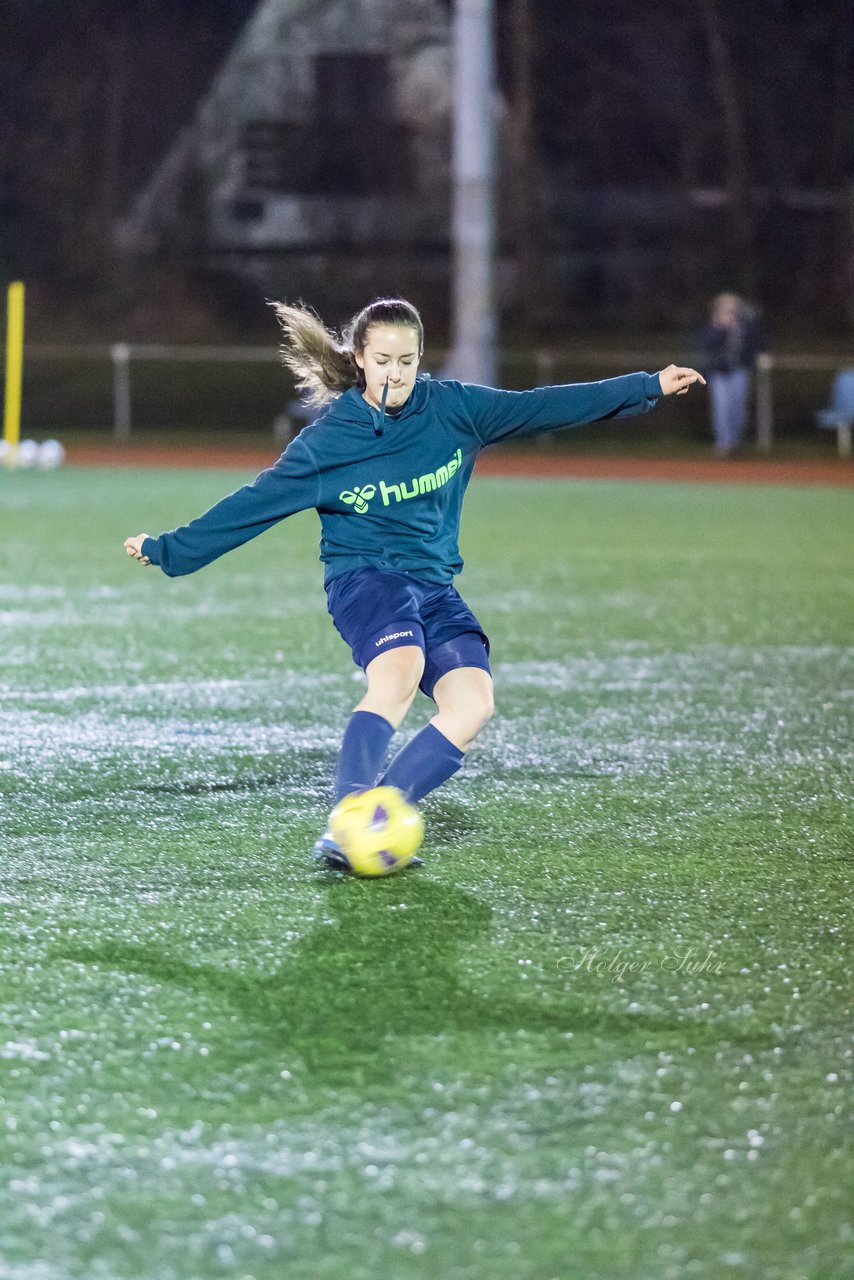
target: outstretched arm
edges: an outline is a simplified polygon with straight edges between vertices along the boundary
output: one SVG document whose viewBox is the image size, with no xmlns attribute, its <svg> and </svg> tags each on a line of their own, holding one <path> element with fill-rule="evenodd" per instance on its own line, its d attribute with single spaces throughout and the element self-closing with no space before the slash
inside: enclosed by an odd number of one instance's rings
<svg viewBox="0 0 854 1280">
<path fill-rule="evenodd" d="M 253 483 L 231 493 L 201 516 L 186 525 L 155 538 L 143 533 L 124 540 L 126 554 L 145 565 L 156 564 L 169 576 L 181 576 L 198 570 L 227 552 L 258 536 L 289 515 L 316 505 L 319 499 L 319 479 L 314 460 L 305 442 L 298 437 L 288 447 L 273 467 L 262 472 Z"/>
<path fill-rule="evenodd" d="M 476 433 L 485 446 L 505 439 L 522 437 L 544 431 L 648 412 L 662 396 L 686 391 L 695 382 L 704 380 L 696 370 L 670 365 L 659 374 L 635 373 L 591 383 L 580 383 L 544 387 L 528 391 L 505 391 L 462 383 L 460 388 Z"/>
</svg>

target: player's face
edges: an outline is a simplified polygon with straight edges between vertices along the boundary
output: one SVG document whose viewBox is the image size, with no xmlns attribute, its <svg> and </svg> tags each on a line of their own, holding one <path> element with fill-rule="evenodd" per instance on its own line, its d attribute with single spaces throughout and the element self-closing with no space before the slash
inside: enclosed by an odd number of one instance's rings
<svg viewBox="0 0 854 1280">
<path fill-rule="evenodd" d="M 390 325 L 374 324 L 368 329 L 363 350 L 355 353 L 356 364 L 364 371 L 366 385 L 364 396 L 375 408 L 380 406 L 385 386 L 388 382 L 387 409 L 394 409 L 404 404 L 413 389 L 420 358 L 418 332 L 408 325 Z"/>
</svg>

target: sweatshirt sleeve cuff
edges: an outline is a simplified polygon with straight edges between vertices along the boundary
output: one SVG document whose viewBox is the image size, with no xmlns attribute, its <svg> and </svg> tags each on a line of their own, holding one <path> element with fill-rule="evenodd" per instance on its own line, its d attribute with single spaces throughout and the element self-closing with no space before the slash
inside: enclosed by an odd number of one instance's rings
<svg viewBox="0 0 854 1280">
<path fill-rule="evenodd" d="M 148 537 L 142 542 L 141 551 L 144 556 L 148 557 L 152 564 L 159 564 L 158 554 L 157 553 L 159 540 Z"/>
<path fill-rule="evenodd" d="M 646 393 L 647 399 L 657 399 L 663 396 L 663 392 L 661 386 L 659 373 L 645 375 L 647 379 Z"/>
</svg>

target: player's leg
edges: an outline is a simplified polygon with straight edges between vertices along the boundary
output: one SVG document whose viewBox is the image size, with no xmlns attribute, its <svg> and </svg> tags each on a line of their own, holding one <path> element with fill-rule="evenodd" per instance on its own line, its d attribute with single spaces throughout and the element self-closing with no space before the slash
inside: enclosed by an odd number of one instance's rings
<svg viewBox="0 0 854 1280">
<path fill-rule="evenodd" d="M 437 703 L 437 715 L 398 752 L 380 780 L 381 784 L 396 786 L 414 803 L 452 777 L 460 768 L 475 737 L 493 715 L 493 687 L 488 661 L 488 641 L 480 630 L 463 633 L 429 651 L 421 689 Z"/>
<path fill-rule="evenodd" d="M 337 629 L 350 648 L 355 663 L 367 673 L 368 691 L 354 710 L 345 731 L 339 758 L 335 791 L 336 802 L 353 791 L 373 786 L 383 763 L 391 737 L 410 706 L 423 671 L 424 630 L 419 619 L 419 593 L 409 578 L 400 573 L 362 568 L 333 579 L 327 586 L 328 608 Z"/>
<path fill-rule="evenodd" d="M 410 708 L 424 671 L 424 652 L 419 646 L 411 644 L 388 649 L 368 663 L 366 670 L 368 685 L 367 691 L 354 710 L 345 731 L 339 756 L 336 783 L 336 802 L 352 792 L 373 786 L 384 761 L 390 739 Z"/>
<path fill-rule="evenodd" d="M 383 628 L 366 634 L 359 620 L 368 590 L 380 577 L 354 572 L 343 593 L 332 592 L 330 607 L 336 626 L 352 648 L 355 660 L 368 672 L 369 689 L 352 715 L 342 747 L 338 775 L 338 798 L 372 784 L 397 786 L 414 803 L 457 772 L 475 735 L 492 713 L 492 698 L 488 659 L 489 643 L 476 618 L 452 586 L 424 589 L 424 585 L 402 574 L 382 574 Z M 376 773 L 392 733 L 409 709 L 417 686 L 430 698 L 447 674 L 471 668 L 478 672 L 469 679 L 461 675 L 442 684 L 436 720 L 445 725 L 453 739 L 431 722 L 396 755 L 386 772 L 377 780 Z M 331 866 L 346 870 L 348 863 L 327 832 L 316 845 L 317 856 Z M 391 659 L 396 651 L 402 654 L 397 660 L 379 662 L 378 657 Z M 397 613 L 387 606 L 393 598 Z"/>
<path fill-rule="evenodd" d="M 345 730 L 339 754 L 335 788 L 335 804 L 351 793 L 375 786 L 391 737 L 411 706 L 424 669 L 424 651 L 415 644 L 388 649 L 367 664 L 368 689 L 352 714 Z M 328 830 L 316 842 L 314 849 L 316 860 L 336 871 L 350 871 L 350 866 L 345 856 Z M 413 865 L 420 865 L 420 859 L 413 859 Z"/>
<path fill-rule="evenodd" d="M 447 671 L 434 685 L 433 696 L 439 712 L 429 722 L 463 753 L 467 752 L 477 736 L 494 715 L 494 689 L 492 675 L 482 668 L 464 667 Z"/>
<path fill-rule="evenodd" d="M 401 723 L 412 704 L 424 671 L 425 655 L 421 646 L 411 644 L 387 650 L 369 663 L 366 668 L 368 684 L 367 691 L 355 709 L 371 712 L 382 716 L 396 727 Z"/>
</svg>

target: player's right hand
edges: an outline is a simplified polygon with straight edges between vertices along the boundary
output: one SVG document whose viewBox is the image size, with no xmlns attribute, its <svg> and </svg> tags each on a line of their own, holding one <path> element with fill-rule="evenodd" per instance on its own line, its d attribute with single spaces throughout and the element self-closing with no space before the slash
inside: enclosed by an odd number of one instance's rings
<svg viewBox="0 0 854 1280">
<path fill-rule="evenodd" d="M 150 559 L 142 554 L 142 544 L 146 538 L 150 536 L 146 532 L 136 536 L 126 538 L 123 545 L 127 554 L 144 565 L 150 565 Z"/>
</svg>

